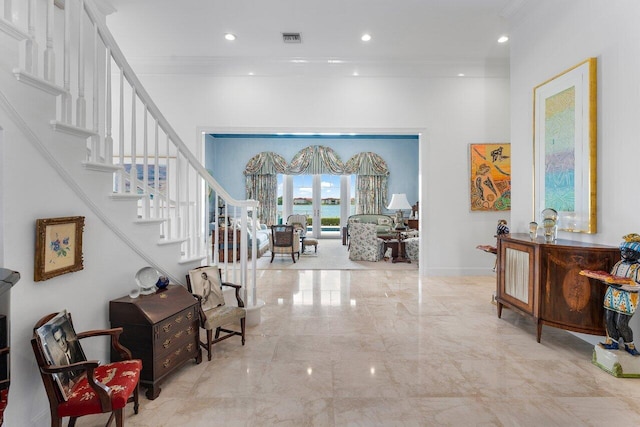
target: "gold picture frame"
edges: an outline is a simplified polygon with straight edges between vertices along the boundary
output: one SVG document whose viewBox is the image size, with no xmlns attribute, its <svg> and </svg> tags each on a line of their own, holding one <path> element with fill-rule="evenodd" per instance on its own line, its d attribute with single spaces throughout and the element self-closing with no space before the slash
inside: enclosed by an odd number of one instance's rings
<svg viewBox="0 0 640 427">
<path fill-rule="evenodd" d="M 596 58 L 589 58 L 534 88 L 534 153 L 534 186 L 533 221 L 539 221 L 542 210 L 550 207 L 558 212 L 558 229 L 569 232 L 596 233 L 597 229 L 596 204 L 596 162 L 597 137 L 596 133 L 597 101 Z"/>
<path fill-rule="evenodd" d="M 34 273 L 34 281 L 43 281 L 67 273 L 83 270 L 82 238 L 84 226 L 84 216 L 66 217 L 43 219 L 36 220 L 36 247 Z"/>
</svg>

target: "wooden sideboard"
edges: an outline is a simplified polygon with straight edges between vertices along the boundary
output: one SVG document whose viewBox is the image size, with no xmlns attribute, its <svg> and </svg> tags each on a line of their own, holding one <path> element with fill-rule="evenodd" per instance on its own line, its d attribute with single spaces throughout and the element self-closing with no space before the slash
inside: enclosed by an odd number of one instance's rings
<svg viewBox="0 0 640 427">
<path fill-rule="evenodd" d="M 109 302 L 109 316 L 112 327 L 122 327 L 123 331 L 119 341 L 131 351 L 134 357 L 142 360 L 141 385 L 147 387 L 146 397 L 153 401 L 160 393 L 159 383 L 169 374 L 190 359 L 194 358 L 196 363 L 201 363 L 202 357 L 199 341 L 199 308 L 197 299 L 181 285 L 170 285 L 165 289 L 159 290 L 150 295 L 142 295 L 137 298 L 123 297 Z M 119 360 L 118 353 L 112 350 L 111 355 L 112 362 Z"/>
<path fill-rule="evenodd" d="M 532 317 L 537 324 L 537 342 L 541 340 L 542 324 L 571 331 L 596 335 L 605 335 L 603 302 L 606 286 L 597 280 L 588 278 L 579 274 L 582 269 L 609 271 L 620 258 L 620 250 L 616 247 L 559 239 L 552 243 L 545 243 L 542 237 L 532 241 L 528 234 L 498 235 L 497 250 L 497 316 L 501 318 L 503 306 Z"/>
</svg>

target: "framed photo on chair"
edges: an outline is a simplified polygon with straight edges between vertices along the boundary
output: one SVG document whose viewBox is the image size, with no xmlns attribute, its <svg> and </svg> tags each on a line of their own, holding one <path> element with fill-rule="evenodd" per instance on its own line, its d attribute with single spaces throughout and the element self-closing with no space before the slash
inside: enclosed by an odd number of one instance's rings
<svg viewBox="0 0 640 427">
<path fill-rule="evenodd" d="M 64 310 L 57 315 L 44 325 L 37 329 L 38 336 L 43 344 L 44 351 L 47 362 L 53 365 L 63 366 L 86 360 L 86 357 L 79 343 L 74 329 L 69 318 L 67 311 Z M 53 374 L 56 381 L 66 401 L 67 400 L 74 385 L 83 378 L 84 374 L 82 371 L 69 371 L 67 372 Z"/>
<path fill-rule="evenodd" d="M 204 311 L 223 305 L 224 305 L 224 297 L 222 291 L 219 268 L 216 266 L 210 266 L 208 267 L 200 268 L 189 271 L 189 277 L 191 284 L 191 292 L 202 297 L 201 306 Z"/>
</svg>

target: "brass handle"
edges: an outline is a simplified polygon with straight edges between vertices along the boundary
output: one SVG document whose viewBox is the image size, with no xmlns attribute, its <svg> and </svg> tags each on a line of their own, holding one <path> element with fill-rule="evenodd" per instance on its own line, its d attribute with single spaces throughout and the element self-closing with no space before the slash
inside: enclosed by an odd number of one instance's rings
<svg viewBox="0 0 640 427">
<path fill-rule="evenodd" d="M 163 366 L 166 368 L 170 366 L 171 362 L 171 360 L 170 359 L 166 359 L 163 363 Z"/>
<path fill-rule="evenodd" d="M 169 347 L 171 343 L 171 339 L 168 339 L 163 342 L 163 346 L 164 348 L 168 348 Z"/>
<path fill-rule="evenodd" d="M 176 356 L 181 354 L 182 350 L 180 347 L 179 349 L 175 351 L 175 354 Z"/>
<path fill-rule="evenodd" d="M 187 330 L 187 334 L 190 335 L 192 334 L 194 330 L 193 326 L 189 326 Z"/>
<path fill-rule="evenodd" d="M 190 319 L 189 320 L 193 318 L 193 312 L 189 312 L 186 317 L 188 318 L 186 319 Z"/>
<path fill-rule="evenodd" d="M 189 343 L 191 344 L 188 344 L 186 348 L 188 352 L 191 352 L 193 348 L 193 344 Z"/>
<path fill-rule="evenodd" d="M 165 332 L 169 332 L 172 326 L 172 324 L 170 323 L 163 326 L 164 333 Z"/>
<path fill-rule="evenodd" d="M 182 323 L 180 322 L 184 319 L 182 318 L 184 317 L 180 316 L 176 318 L 175 321 L 177 323 Z"/>
<path fill-rule="evenodd" d="M 174 335 L 175 338 L 179 338 L 184 332 L 185 331 L 180 331 Z"/>
</svg>

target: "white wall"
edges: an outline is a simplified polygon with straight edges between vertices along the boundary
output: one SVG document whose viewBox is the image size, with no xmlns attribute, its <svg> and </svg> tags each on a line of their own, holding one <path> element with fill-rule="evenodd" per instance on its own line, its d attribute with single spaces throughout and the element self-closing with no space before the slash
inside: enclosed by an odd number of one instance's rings
<svg viewBox="0 0 640 427">
<path fill-rule="evenodd" d="M 640 146 L 637 141 L 640 134 L 640 34 L 637 27 L 640 14 L 640 2 L 633 0 L 600 1 L 596 0 L 537 0 L 528 2 L 513 18 L 511 25 L 511 126 L 512 160 L 513 180 L 512 231 L 525 232 L 527 223 L 533 219 L 532 192 L 532 92 L 534 87 L 589 57 L 596 57 L 598 62 L 597 89 L 598 93 L 597 148 L 597 208 L 598 233 L 593 235 L 560 233 L 563 238 L 617 245 L 622 241 L 622 236 L 631 232 L 640 233 L 638 214 L 640 199 L 633 194 L 637 181 Z M 640 317 L 636 316 L 631 320 L 636 337 L 640 334 Z"/>
<path fill-rule="evenodd" d="M 509 79 L 457 78 L 380 78 L 354 77 L 335 79 L 312 77 L 212 77 L 205 75 L 140 75 L 142 82 L 177 132 L 195 150 L 199 138 L 195 135 L 198 128 L 248 130 L 252 129 L 333 131 L 396 130 L 417 130 L 423 132 L 421 154 L 426 165 L 422 172 L 422 225 L 427 244 L 427 275 L 492 274 L 493 258 L 474 248 L 479 244 L 492 242 L 498 218 L 509 218 L 509 213 L 471 213 L 469 205 L 468 144 L 483 142 L 509 142 Z"/>
</svg>

